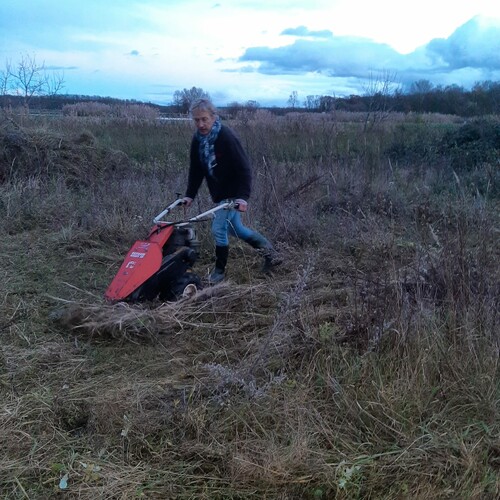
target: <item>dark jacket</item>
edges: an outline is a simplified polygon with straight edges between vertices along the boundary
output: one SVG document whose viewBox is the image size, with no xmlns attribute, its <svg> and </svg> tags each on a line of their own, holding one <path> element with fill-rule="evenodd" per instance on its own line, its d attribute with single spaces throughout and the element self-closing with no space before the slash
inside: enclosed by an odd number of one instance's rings
<svg viewBox="0 0 500 500">
<path fill-rule="evenodd" d="M 186 193 L 187 197 L 194 199 L 204 178 L 206 178 L 209 191 L 214 204 L 226 199 L 243 199 L 247 201 L 251 193 L 251 170 L 249 160 L 240 142 L 230 128 L 222 125 L 214 146 L 216 163 L 212 171 L 212 175 L 208 175 L 208 167 L 200 160 L 199 149 L 199 142 L 195 134 L 192 140 L 190 152 L 190 166 Z"/>
</svg>

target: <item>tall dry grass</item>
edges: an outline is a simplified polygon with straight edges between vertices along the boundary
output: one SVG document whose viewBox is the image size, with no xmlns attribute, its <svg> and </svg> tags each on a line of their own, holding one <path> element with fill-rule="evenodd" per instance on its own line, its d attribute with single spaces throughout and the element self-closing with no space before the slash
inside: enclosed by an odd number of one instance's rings
<svg viewBox="0 0 500 500">
<path fill-rule="evenodd" d="M 256 180 L 247 222 L 269 236 L 286 259 L 272 279 L 260 275 L 258 256 L 240 242 L 232 242 L 227 282 L 175 303 L 105 305 L 102 294 L 132 242 L 146 234 L 152 217 L 184 189 L 191 127 L 186 123 L 104 123 L 69 116 L 56 121 L 4 119 L 0 125 L 0 194 L 2 319 L 0 444 L 5 452 L 0 459 L 0 490 L 5 498 L 47 498 L 60 495 L 78 498 L 495 498 L 500 494 L 498 283 L 498 176 L 495 163 L 456 164 L 458 141 L 449 152 L 450 137 L 463 138 L 460 124 L 398 116 L 363 133 L 362 122 L 328 115 L 275 117 L 261 112 L 231 122 L 251 155 Z M 201 256 L 195 267 L 201 275 L 211 266 L 213 249 L 208 226 L 200 225 Z M 195 209 L 211 206 L 204 189 Z M 467 142 L 467 152 L 479 148 Z"/>
</svg>

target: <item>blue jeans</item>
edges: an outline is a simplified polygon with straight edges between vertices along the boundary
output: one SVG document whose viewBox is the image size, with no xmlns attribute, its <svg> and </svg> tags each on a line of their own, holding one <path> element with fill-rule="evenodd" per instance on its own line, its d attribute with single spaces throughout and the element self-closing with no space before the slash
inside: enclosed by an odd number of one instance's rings
<svg viewBox="0 0 500 500">
<path fill-rule="evenodd" d="M 259 233 L 244 226 L 241 220 L 240 212 L 234 209 L 226 210 L 223 209 L 216 212 L 212 224 L 212 233 L 215 240 L 216 246 L 229 246 L 229 236 L 233 236 L 241 239 L 255 248 L 269 248 L 271 245 L 268 240 Z"/>
</svg>

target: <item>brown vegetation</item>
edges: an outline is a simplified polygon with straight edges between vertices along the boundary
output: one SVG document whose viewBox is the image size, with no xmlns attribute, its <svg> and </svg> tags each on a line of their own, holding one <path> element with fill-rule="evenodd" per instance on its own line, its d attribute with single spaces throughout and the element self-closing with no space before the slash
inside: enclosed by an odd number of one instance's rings
<svg viewBox="0 0 500 500">
<path fill-rule="evenodd" d="M 345 115 L 293 115 L 277 118 L 268 113 L 255 113 L 232 122 L 251 155 L 256 176 L 249 219 L 276 243 L 286 261 L 272 278 L 260 275 L 258 256 L 239 242 L 232 243 L 227 282 L 175 303 L 105 304 L 102 295 L 132 242 L 146 234 L 153 217 L 184 188 L 191 127 L 183 122 L 99 120 L 70 116 L 45 121 L 4 116 L 0 122 L 1 334 L 0 492 L 4 498 L 141 498 L 496 498 L 500 495 L 498 281 L 498 121 L 461 125 L 441 117 L 396 116 L 367 130 Z M 195 268 L 202 276 L 210 266 L 213 249 L 207 226 L 200 225 L 201 257 Z M 208 195 L 203 191 L 197 208 L 209 208 Z"/>
</svg>

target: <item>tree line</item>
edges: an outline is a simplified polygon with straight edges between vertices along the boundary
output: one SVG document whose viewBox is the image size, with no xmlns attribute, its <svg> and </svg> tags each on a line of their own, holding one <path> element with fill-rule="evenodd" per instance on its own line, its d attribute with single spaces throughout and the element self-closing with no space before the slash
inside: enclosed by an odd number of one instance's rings
<svg viewBox="0 0 500 500">
<path fill-rule="evenodd" d="M 469 91 L 458 85 L 440 86 L 434 86 L 430 81 L 422 80 L 412 84 L 409 90 L 404 92 L 399 89 L 392 92 L 376 91 L 372 93 L 368 92 L 363 95 L 352 95 L 345 97 L 337 97 L 329 95 L 321 95 L 307 96 L 301 108 L 297 103 L 298 96 L 293 92 L 288 101 L 288 107 L 298 110 L 305 109 L 309 111 L 328 112 L 336 110 L 356 112 L 384 111 L 449 114 L 466 117 L 487 115 L 500 113 L 500 82 L 488 81 L 478 82 Z"/>
<path fill-rule="evenodd" d="M 291 93 L 285 107 L 267 108 L 278 114 L 290 111 L 331 112 L 336 110 L 368 113 L 407 112 L 448 114 L 466 117 L 500 114 L 500 82 L 494 81 L 477 82 L 469 91 L 458 85 L 434 86 L 429 80 L 421 80 L 413 83 L 406 92 L 394 87 L 392 75 L 387 74 L 371 80 L 362 95 L 352 95 L 345 97 L 337 97 L 333 95 L 308 95 L 301 104 L 297 90 Z M 33 56 L 25 55 L 15 64 L 6 61 L 5 69 L 0 71 L 0 108 L 21 106 L 33 109 L 60 110 L 64 105 L 87 101 L 93 101 L 108 104 L 144 104 L 139 101 L 96 96 L 66 95 L 60 94 L 65 84 L 64 75 L 48 71 L 44 63 L 39 64 Z M 147 104 L 156 108 L 161 112 L 186 114 L 192 102 L 199 98 L 210 98 L 209 94 L 201 88 L 194 86 L 175 91 L 170 105 Z M 257 101 L 251 100 L 242 103 L 236 102 L 229 103 L 224 107 L 229 114 L 235 114 L 240 110 L 253 111 L 261 106 Z"/>
</svg>

